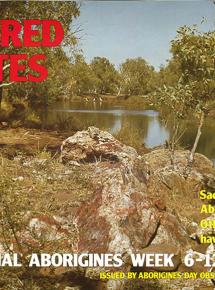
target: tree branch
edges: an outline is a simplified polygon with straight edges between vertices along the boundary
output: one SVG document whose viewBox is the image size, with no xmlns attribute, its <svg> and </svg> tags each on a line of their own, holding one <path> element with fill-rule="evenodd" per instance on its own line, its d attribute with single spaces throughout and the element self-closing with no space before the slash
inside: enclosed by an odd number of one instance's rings
<svg viewBox="0 0 215 290">
<path fill-rule="evenodd" d="M 3 71 L 7 69 L 9 66 L 10 68 L 10 64 L 8 64 L 3 67 Z"/>
<path fill-rule="evenodd" d="M 13 84 L 15 82 L 12 82 L 8 83 L 4 83 L 0 84 L 0 88 L 5 86 L 9 86 Z"/>
</svg>

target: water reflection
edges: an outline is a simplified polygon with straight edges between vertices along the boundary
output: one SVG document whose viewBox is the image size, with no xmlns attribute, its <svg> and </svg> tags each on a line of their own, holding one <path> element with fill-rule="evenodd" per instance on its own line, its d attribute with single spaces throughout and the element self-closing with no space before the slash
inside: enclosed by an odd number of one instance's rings
<svg viewBox="0 0 215 290">
<path fill-rule="evenodd" d="M 161 123 L 158 117 L 152 117 L 154 118 L 149 118 L 149 124 L 148 128 L 150 128 L 148 131 L 148 133 L 145 139 L 145 143 L 147 147 L 152 147 L 164 144 L 165 141 L 169 139 L 169 132 Z"/>
<path fill-rule="evenodd" d="M 129 116 L 143 116 L 152 117 L 156 117 L 160 114 L 157 111 L 151 110 L 137 111 L 139 110 L 132 110 L 114 109 L 92 109 L 55 109 L 54 111 L 58 112 L 71 113 L 80 113 L 99 114 L 110 114 L 116 116 L 128 115 Z"/>
<path fill-rule="evenodd" d="M 145 110 L 131 110 L 127 109 L 122 106 L 114 106 L 107 103 L 98 103 L 100 104 L 75 102 L 73 103 L 63 103 L 56 105 L 48 111 L 43 121 L 47 124 L 54 124 L 60 121 L 64 122 L 70 120 L 69 126 L 74 127 L 74 122 L 78 123 L 78 128 L 83 129 L 89 126 L 95 126 L 113 133 L 117 133 L 128 125 L 128 128 L 135 128 L 138 132 L 140 138 L 147 147 L 152 147 L 164 144 L 165 140 L 168 140 L 172 132 L 173 124 L 169 123 L 166 126 L 162 121 L 162 117 L 157 111 L 149 109 Z M 215 129 L 215 124 L 214 119 L 208 119 L 203 129 L 203 131 L 197 151 L 204 154 L 214 161 L 215 159 L 215 137 L 214 133 Z M 187 120 L 182 123 L 187 128 L 181 140 L 181 145 L 186 148 L 190 148 L 192 146 L 196 133 L 197 127 L 194 121 Z"/>
</svg>

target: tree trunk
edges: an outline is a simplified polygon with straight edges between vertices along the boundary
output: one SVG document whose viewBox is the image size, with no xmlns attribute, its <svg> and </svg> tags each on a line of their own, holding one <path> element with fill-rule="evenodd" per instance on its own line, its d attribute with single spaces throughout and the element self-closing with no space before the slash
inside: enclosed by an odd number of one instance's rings
<svg viewBox="0 0 215 290">
<path fill-rule="evenodd" d="M 121 85 L 118 89 L 117 97 L 118 96 L 119 96 L 121 92 L 122 88 Z"/>
<path fill-rule="evenodd" d="M 193 146 L 188 158 L 188 162 L 187 166 L 185 170 L 185 177 L 188 177 L 192 169 L 192 168 L 194 161 L 194 157 L 196 150 L 197 147 L 202 133 L 202 127 L 204 123 L 205 118 L 205 114 L 202 110 L 201 114 L 200 119 L 196 136 Z"/>
</svg>

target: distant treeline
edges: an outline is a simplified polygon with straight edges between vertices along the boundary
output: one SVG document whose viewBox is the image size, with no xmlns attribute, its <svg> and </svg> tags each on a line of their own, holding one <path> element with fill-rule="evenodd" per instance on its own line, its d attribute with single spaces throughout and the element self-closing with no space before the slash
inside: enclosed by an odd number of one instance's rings
<svg viewBox="0 0 215 290">
<path fill-rule="evenodd" d="M 149 65 L 144 59 L 140 57 L 126 60 L 120 65 L 118 71 L 115 67 L 106 57 L 95 57 L 88 65 L 82 55 L 76 55 L 73 62 L 70 66 L 70 76 L 72 83 L 70 90 L 70 95 L 99 94 L 124 95 L 130 96 L 133 95 L 145 95 L 153 91 L 162 84 L 167 83 L 173 83 L 178 80 L 176 70 L 174 73 L 170 70 L 176 67 L 170 64 L 165 68 L 161 68 L 160 72 L 156 72 L 153 66 Z"/>
<path fill-rule="evenodd" d="M 120 65 L 118 71 L 115 67 L 106 57 L 96 57 L 88 64 L 85 60 L 83 55 L 79 54 L 75 54 L 71 58 L 66 55 L 64 51 L 60 51 L 60 56 L 53 55 L 52 63 L 49 66 L 49 75 L 47 81 L 35 84 L 31 83 L 26 84 L 22 83 L 13 84 L 7 88 L 8 95 L 19 99 L 23 98 L 33 103 L 48 104 L 60 99 L 68 100 L 73 98 L 74 96 L 97 95 L 129 96 L 134 95 L 146 95 L 154 91 L 164 85 L 173 85 L 178 81 L 179 75 L 177 64 L 171 60 L 166 67 L 162 67 L 158 72 L 141 57 L 126 60 Z"/>
</svg>

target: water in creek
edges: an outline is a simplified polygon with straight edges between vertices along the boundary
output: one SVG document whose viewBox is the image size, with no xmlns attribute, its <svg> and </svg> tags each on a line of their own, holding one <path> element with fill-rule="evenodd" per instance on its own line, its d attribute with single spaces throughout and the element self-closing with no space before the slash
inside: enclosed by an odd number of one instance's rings
<svg viewBox="0 0 215 290">
<path fill-rule="evenodd" d="M 74 128 L 74 125 L 78 123 L 78 128 L 85 128 L 88 126 L 95 126 L 113 133 L 117 133 L 124 128 L 128 128 L 128 132 L 133 129 L 138 133 L 139 137 L 147 147 L 153 147 L 161 145 L 169 138 L 172 132 L 173 123 L 171 121 L 165 124 L 160 113 L 152 109 L 130 109 L 122 105 L 117 106 L 106 103 L 81 102 L 71 102 L 69 103 L 58 103 L 48 110 L 49 111 L 45 114 L 44 123 L 52 125 L 56 123 L 66 124 L 69 130 L 69 127 Z M 200 141 L 198 146 L 197 151 L 205 155 L 215 163 L 215 120 L 208 118 L 205 123 Z M 181 139 L 181 145 L 185 148 L 190 148 L 194 140 L 197 128 L 195 120 L 185 120 L 183 123 L 186 129 Z"/>
</svg>

